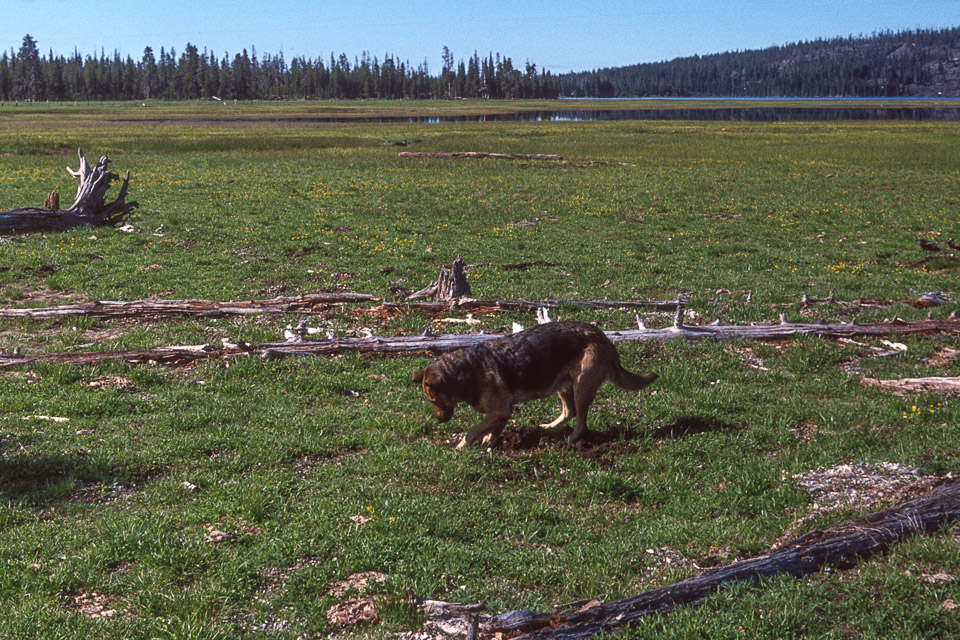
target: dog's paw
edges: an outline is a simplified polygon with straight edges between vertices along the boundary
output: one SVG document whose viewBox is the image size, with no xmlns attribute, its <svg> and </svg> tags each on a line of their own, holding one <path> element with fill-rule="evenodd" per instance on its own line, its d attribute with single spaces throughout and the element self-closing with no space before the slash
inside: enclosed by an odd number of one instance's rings
<svg viewBox="0 0 960 640">
<path fill-rule="evenodd" d="M 461 439 L 461 440 L 456 447 L 456 450 L 461 450 L 465 449 L 468 445 L 467 439 L 465 437 Z"/>
<path fill-rule="evenodd" d="M 495 449 L 499 443 L 499 437 L 491 433 L 484 436 L 481 442 L 481 446 L 490 449 Z"/>
</svg>

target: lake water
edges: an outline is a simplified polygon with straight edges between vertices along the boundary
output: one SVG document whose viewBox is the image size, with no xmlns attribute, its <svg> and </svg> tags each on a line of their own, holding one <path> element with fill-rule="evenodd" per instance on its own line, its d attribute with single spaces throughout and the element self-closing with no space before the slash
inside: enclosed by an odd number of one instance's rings
<svg viewBox="0 0 960 640">
<path fill-rule="evenodd" d="M 654 108 L 613 110 L 609 109 L 545 110 L 495 114 L 416 116 L 315 116 L 305 115 L 272 117 L 266 116 L 203 116 L 195 119 L 210 122 L 278 122 L 318 124 L 360 122 L 365 123 L 419 123 L 424 124 L 506 122 L 570 122 L 668 120 L 685 121 L 771 122 L 872 121 L 960 121 L 960 103 L 957 107 L 940 105 L 927 107 L 875 106 L 838 107 L 818 106 L 759 106 L 706 108 L 698 107 L 667 109 Z"/>
<path fill-rule="evenodd" d="M 556 121 L 561 122 L 662 120 L 680 120 L 756 122 L 825 121 L 960 121 L 960 107 L 889 107 L 885 106 L 867 107 L 741 107 L 658 109 L 532 111 L 507 114 L 494 114 L 467 116 L 422 116 L 403 118 L 383 118 L 376 121 L 382 122 L 439 123 L 450 122 Z"/>
</svg>

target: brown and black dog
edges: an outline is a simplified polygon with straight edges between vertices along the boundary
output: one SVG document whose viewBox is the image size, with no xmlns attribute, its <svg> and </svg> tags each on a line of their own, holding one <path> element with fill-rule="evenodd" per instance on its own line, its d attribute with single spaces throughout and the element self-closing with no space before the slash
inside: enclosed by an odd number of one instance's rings
<svg viewBox="0 0 960 640">
<path fill-rule="evenodd" d="M 557 392 L 561 401 L 562 413 L 556 420 L 540 426 L 552 433 L 558 433 L 570 419 L 576 417 L 576 425 L 569 439 L 571 443 L 581 439 L 587 431 L 587 413 L 599 387 L 607 378 L 622 389 L 639 390 L 656 380 L 656 373 L 637 375 L 624 369 L 614 346 L 602 331 L 593 325 L 577 322 L 550 322 L 518 333 L 447 353 L 426 367 L 413 373 L 413 380 L 421 383 L 427 397 L 433 404 L 438 422 L 449 422 L 459 402 L 465 402 L 486 417 L 465 435 L 457 449 L 474 444 L 481 440 L 495 447 L 516 403 L 542 398 Z"/>
</svg>

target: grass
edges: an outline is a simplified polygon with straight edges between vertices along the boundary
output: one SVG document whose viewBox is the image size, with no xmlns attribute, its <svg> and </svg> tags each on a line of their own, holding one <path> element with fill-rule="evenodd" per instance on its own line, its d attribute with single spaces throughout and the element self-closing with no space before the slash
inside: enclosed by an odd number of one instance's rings
<svg viewBox="0 0 960 640">
<path fill-rule="evenodd" d="M 659 372 L 654 394 L 602 389 L 590 424 L 610 441 L 583 449 L 546 443 L 525 450 L 456 452 L 452 443 L 476 418 L 463 407 L 447 425 L 437 425 L 409 374 L 426 360 L 341 357 L 268 362 L 241 359 L 178 369 L 112 364 L 96 369 L 44 364 L 2 375 L 0 405 L 0 636 L 15 638 L 299 638 L 333 634 L 325 612 L 358 591 L 332 597 L 330 584 L 362 571 L 381 571 L 387 580 L 371 586 L 381 619 L 377 634 L 418 628 L 420 621 L 401 604 L 406 586 L 431 599 L 487 603 L 491 610 L 536 609 L 583 598 L 617 599 L 672 582 L 708 567 L 763 553 L 817 501 L 794 484 L 792 474 L 849 463 L 899 462 L 934 474 L 959 473 L 957 401 L 928 394 L 902 398 L 859 386 L 859 377 L 958 375 L 958 364 L 929 361 L 958 339 L 911 338 L 903 355 L 875 359 L 861 346 L 806 337 L 783 344 L 632 344 L 619 347 L 627 368 Z M 421 288 L 457 254 L 463 254 L 477 298 L 689 298 L 697 321 L 750 322 L 825 317 L 839 308 L 820 305 L 800 316 L 799 294 L 904 301 L 933 290 L 956 301 L 959 263 L 950 255 L 922 253 L 915 240 L 957 238 L 957 123 L 776 123 L 696 122 L 376 124 L 288 122 L 282 116 L 309 113 L 410 113 L 487 108 L 487 104 L 405 103 L 238 105 L 246 121 L 204 122 L 224 105 L 148 105 L 89 105 L 0 109 L 0 209 L 39 204 L 54 187 L 69 201 L 76 148 L 111 157 L 115 171 L 131 170 L 134 234 L 107 228 L 18 237 L 0 245 L 0 300 L 9 307 L 88 299 L 185 298 L 237 299 L 344 289 L 386 296 L 389 287 Z M 852 569 L 728 588 L 701 606 L 644 623 L 624 637 L 948 637 L 960 633 L 960 618 L 943 603 L 960 599 L 959 583 L 929 577 L 957 571 L 960 528 L 906 542 Z M 275 342 L 295 317 L 148 323 L 2 321 L 0 350 L 125 349 L 232 339 Z M 383 319 L 336 306 L 310 320 L 341 335 L 367 326 L 382 334 L 423 332 L 431 319 L 414 313 Z M 398 141 L 408 150 L 561 153 L 565 163 L 398 158 Z M 607 330 L 634 326 L 633 313 L 565 309 L 554 316 L 597 322 Z M 556 401 L 519 406 L 511 428 L 525 430 L 554 417 Z M 532 324 L 527 314 L 502 314 L 469 330 L 508 331 L 512 320 Z M 902 303 L 860 316 L 922 318 L 926 313 Z M 852 507 L 816 518 L 807 528 L 824 527 L 863 511 Z M 89 386 L 107 375 L 130 380 L 127 388 Z M 670 314 L 649 313 L 650 326 L 667 324 Z M 534 259 L 546 262 L 519 271 L 505 266 Z"/>
</svg>

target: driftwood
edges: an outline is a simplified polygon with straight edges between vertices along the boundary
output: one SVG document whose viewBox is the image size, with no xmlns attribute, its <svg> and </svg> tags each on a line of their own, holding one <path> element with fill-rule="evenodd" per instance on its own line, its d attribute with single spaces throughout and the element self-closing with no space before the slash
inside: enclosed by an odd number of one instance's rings
<svg viewBox="0 0 960 640">
<path fill-rule="evenodd" d="M 207 359 L 227 357 L 244 353 L 255 353 L 266 359 L 278 359 L 288 356 L 330 355 L 350 351 L 372 355 L 391 356 L 431 355 L 477 344 L 500 336 L 481 333 L 383 337 L 348 337 L 319 340 L 307 339 L 278 343 L 265 343 L 241 348 L 236 345 L 226 346 L 169 347 L 137 351 L 38 354 L 0 353 L 0 368 L 7 368 L 42 360 L 48 360 L 86 365 L 111 360 L 181 364 Z M 684 339 L 712 339 L 781 340 L 803 335 L 820 335 L 830 337 L 875 336 L 951 333 L 960 333 L 960 319 L 929 319 L 911 322 L 897 321 L 863 325 L 853 324 L 812 324 L 785 323 L 778 325 L 725 325 L 691 326 L 676 322 L 674 326 L 662 329 L 647 329 L 604 332 L 612 342 Z"/>
<path fill-rule="evenodd" d="M 452 300 L 470 296 L 471 290 L 466 278 L 464 263 L 459 255 L 453 262 L 449 270 L 446 266 L 442 266 L 437 280 L 424 288 L 407 296 L 408 301 L 428 298 L 436 298 L 442 300 Z"/>
<path fill-rule="evenodd" d="M 960 481 L 943 485 L 928 494 L 906 501 L 887 510 L 871 513 L 823 531 L 813 531 L 790 542 L 771 553 L 712 570 L 674 584 L 631 597 L 603 604 L 593 600 L 578 611 L 560 614 L 516 610 L 497 615 L 482 615 L 483 605 L 465 605 L 435 601 L 413 601 L 427 614 L 427 624 L 448 632 L 473 634 L 479 637 L 518 638 L 549 638 L 559 640 L 590 637 L 603 632 L 610 632 L 635 623 L 646 616 L 667 614 L 682 606 L 697 605 L 726 585 L 738 582 L 755 582 L 764 577 L 786 574 L 798 577 L 815 572 L 826 566 L 850 567 L 857 561 L 884 551 L 895 542 L 916 534 L 933 532 L 960 517 Z"/>
<path fill-rule="evenodd" d="M 960 377 L 924 377 L 922 378 L 908 378 L 884 380 L 869 378 L 863 378 L 860 383 L 864 386 L 875 387 L 890 391 L 895 395 L 909 395 L 929 392 L 956 395 L 960 395 Z"/>
<path fill-rule="evenodd" d="M 399 152 L 398 157 L 419 157 L 442 158 L 451 158 L 455 157 L 476 158 L 517 159 L 540 160 L 563 160 L 562 155 L 550 154 L 526 154 L 504 153 L 480 152 Z"/>
<path fill-rule="evenodd" d="M 0 318 L 16 318 L 25 317 L 43 319 L 74 317 L 92 317 L 114 319 L 134 318 L 189 317 L 212 318 L 261 314 L 310 314 L 323 310 L 326 305 L 343 303 L 374 302 L 380 299 L 370 295 L 353 293 L 318 293 L 289 297 L 279 297 L 271 299 L 230 302 L 217 302 L 206 300 L 164 300 L 102 301 L 42 308 L 0 308 Z"/>
<path fill-rule="evenodd" d="M 125 201 L 129 184 L 129 170 L 125 175 L 117 198 L 113 202 L 105 203 L 105 195 L 112 181 L 119 179 L 118 175 L 107 170 L 110 161 L 105 154 L 94 167 L 90 166 L 82 151 L 78 150 L 80 166 L 77 172 L 67 168 L 68 172 L 79 181 L 77 194 L 74 202 L 67 210 L 31 207 L 0 212 L 0 235 L 66 230 L 80 226 L 105 226 L 117 224 L 139 204 Z M 59 195 L 49 194 L 45 205 L 59 206 Z"/>
</svg>

